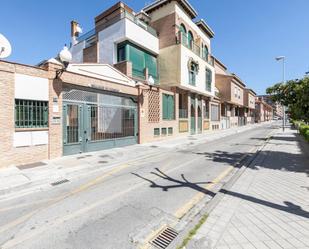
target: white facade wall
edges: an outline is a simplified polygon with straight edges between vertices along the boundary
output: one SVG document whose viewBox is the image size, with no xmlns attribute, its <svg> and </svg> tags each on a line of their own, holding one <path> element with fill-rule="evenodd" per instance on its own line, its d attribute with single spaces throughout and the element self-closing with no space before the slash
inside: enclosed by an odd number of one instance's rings
<svg viewBox="0 0 309 249">
<path fill-rule="evenodd" d="M 15 77 L 15 99 L 19 99 L 34 100 L 48 101 L 49 97 L 48 80 L 49 79 L 37 77 L 21 74 L 17 74 L 16 72 Z"/>
<path fill-rule="evenodd" d="M 99 32 L 99 63 L 116 64 L 117 62 L 117 44 L 123 41 L 128 40 L 146 50 L 157 55 L 159 52 L 159 42 L 158 38 L 154 36 L 128 19 L 125 18 L 107 28 Z"/>
<path fill-rule="evenodd" d="M 191 19 L 186 13 L 179 5 L 175 3 L 175 9 L 178 16 L 179 16 L 189 25 L 190 29 L 195 31 L 202 39 L 207 45 L 209 50 L 209 53 L 211 53 L 211 46 L 210 38 L 202 31 L 201 30 Z"/>
<path fill-rule="evenodd" d="M 215 69 L 192 51 L 184 46 L 181 46 L 181 86 L 194 91 L 211 96 L 215 97 Z M 189 82 L 189 76 L 188 61 L 192 58 L 199 63 L 199 71 L 196 77 L 196 85 L 194 86 L 190 85 Z M 206 91 L 206 68 L 210 69 L 212 72 L 212 88 L 211 86 L 212 91 L 210 92 Z"/>
<path fill-rule="evenodd" d="M 16 147 L 22 147 L 31 146 L 44 145 L 48 144 L 48 131 L 26 131 L 24 132 L 16 132 L 14 133 L 13 142 L 13 146 Z"/>
</svg>

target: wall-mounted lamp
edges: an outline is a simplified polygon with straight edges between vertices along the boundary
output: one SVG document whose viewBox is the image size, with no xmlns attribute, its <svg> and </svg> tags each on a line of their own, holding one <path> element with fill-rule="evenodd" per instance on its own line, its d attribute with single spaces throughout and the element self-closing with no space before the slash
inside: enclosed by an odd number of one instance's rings
<svg viewBox="0 0 309 249">
<path fill-rule="evenodd" d="M 62 63 L 64 67 L 63 68 L 56 71 L 56 79 L 60 77 L 64 71 L 66 71 L 67 68 L 69 64 L 72 60 L 72 55 L 67 46 L 65 45 L 58 55 L 61 63 Z"/>
</svg>

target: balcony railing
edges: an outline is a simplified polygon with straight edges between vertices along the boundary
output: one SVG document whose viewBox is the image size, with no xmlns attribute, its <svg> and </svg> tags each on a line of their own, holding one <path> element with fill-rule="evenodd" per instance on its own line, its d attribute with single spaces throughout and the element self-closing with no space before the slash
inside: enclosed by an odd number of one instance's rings
<svg viewBox="0 0 309 249">
<path fill-rule="evenodd" d="M 133 78 L 139 79 L 142 80 L 149 80 L 147 79 L 146 78 L 146 69 L 142 70 L 140 70 L 132 68 L 132 74 Z M 159 83 L 159 78 L 160 80 L 159 74 L 156 75 L 148 73 L 148 79 L 151 76 L 153 78 L 155 86 L 156 85 L 160 84 Z"/>
<path fill-rule="evenodd" d="M 97 30 L 93 29 L 91 30 L 77 38 L 77 41 L 80 42 L 87 40 L 88 40 L 94 36 L 95 36 L 96 32 L 96 31 Z"/>
<path fill-rule="evenodd" d="M 138 18 L 132 14 L 126 11 L 125 11 L 121 13 L 121 19 L 126 18 L 130 20 L 145 30 L 148 31 L 148 32 L 156 37 L 158 37 L 157 32 L 157 31 Z"/>
<path fill-rule="evenodd" d="M 120 20 L 126 18 L 128 19 L 151 34 L 156 37 L 158 37 L 157 32 L 156 30 L 148 25 L 132 14 L 126 11 L 125 11 L 121 13 L 120 17 L 118 16 L 115 17 L 109 20 L 112 23 L 114 23 L 114 19 L 116 22 L 118 18 Z M 96 34 L 96 30 L 95 28 L 91 30 L 77 38 L 77 41 L 80 42 L 89 40 L 95 36 Z"/>
<path fill-rule="evenodd" d="M 179 118 L 182 118 L 187 119 L 188 117 L 188 110 L 186 109 L 179 109 Z"/>
<path fill-rule="evenodd" d="M 199 45 L 192 41 L 189 44 L 188 37 L 184 32 L 179 31 L 177 37 L 177 44 L 181 44 L 183 45 L 194 52 L 197 55 L 205 61 L 212 66 L 214 66 L 214 57 L 209 54 L 206 57 L 203 55 L 201 47 Z"/>
</svg>

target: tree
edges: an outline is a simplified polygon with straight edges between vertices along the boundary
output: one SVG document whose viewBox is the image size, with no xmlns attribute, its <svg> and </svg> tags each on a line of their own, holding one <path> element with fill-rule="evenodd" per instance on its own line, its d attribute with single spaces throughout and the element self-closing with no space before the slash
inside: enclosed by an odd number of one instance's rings
<svg viewBox="0 0 309 249">
<path fill-rule="evenodd" d="M 267 88 L 266 92 L 271 95 L 271 97 L 274 102 L 278 102 L 288 107 L 288 110 L 292 119 L 300 120 L 304 120 L 305 122 L 309 122 L 309 77 L 306 77 L 300 80 L 289 80 L 286 84 L 280 83 L 274 85 L 274 86 Z"/>
</svg>

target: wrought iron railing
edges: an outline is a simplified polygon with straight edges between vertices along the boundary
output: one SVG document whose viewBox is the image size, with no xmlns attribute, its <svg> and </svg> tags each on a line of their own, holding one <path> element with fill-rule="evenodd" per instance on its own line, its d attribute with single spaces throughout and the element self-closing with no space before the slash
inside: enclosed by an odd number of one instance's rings
<svg viewBox="0 0 309 249">
<path fill-rule="evenodd" d="M 187 119 L 188 117 L 188 110 L 186 109 L 179 109 L 179 118 L 183 118 Z"/>
</svg>

